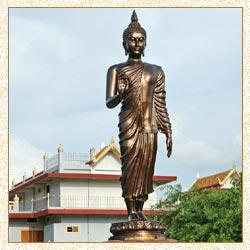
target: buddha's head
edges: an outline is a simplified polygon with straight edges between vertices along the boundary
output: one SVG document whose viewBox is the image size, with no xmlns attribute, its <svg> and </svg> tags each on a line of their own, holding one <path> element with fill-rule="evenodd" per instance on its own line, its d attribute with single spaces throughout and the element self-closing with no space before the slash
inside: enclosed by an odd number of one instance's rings
<svg viewBox="0 0 250 250">
<path fill-rule="evenodd" d="M 128 53 L 130 58 L 140 58 L 142 54 L 143 56 L 146 45 L 146 32 L 143 27 L 142 28 L 140 24 L 138 21 L 137 15 L 135 11 L 133 11 L 133 13 L 131 17 L 131 22 L 128 27 L 124 30 L 123 35 L 123 45 L 125 52 L 126 56 Z"/>
</svg>

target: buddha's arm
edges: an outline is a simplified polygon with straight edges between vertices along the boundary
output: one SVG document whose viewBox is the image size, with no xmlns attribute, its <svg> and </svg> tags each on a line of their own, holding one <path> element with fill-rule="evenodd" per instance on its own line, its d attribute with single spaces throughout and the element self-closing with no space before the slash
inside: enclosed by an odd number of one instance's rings
<svg viewBox="0 0 250 250">
<path fill-rule="evenodd" d="M 115 67 L 110 67 L 107 73 L 107 78 L 106 95 L 106 106 L 109 108 L 113 108 L 117 106 L 120 102 L 120 97 L 118 92 L 117 91 L 117 71 Z"/>
<path fill-rule="evenodd" d="M 155 88 L 154 97 L 154 106 L 156 117 L 157 124 L 159 132 L 166 134 L 170 136 L 172 133 L 171 124 L 169 118 L 168 112 L 166 106 L 166 101 L 165 82 L 165 77 L 164 73 L 160 67 L 158 74 L 157 81 Z"/>
</svg>

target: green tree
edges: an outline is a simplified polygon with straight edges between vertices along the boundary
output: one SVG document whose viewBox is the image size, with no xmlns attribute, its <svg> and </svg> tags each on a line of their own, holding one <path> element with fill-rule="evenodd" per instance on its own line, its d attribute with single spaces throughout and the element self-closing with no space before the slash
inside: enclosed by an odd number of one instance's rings
<svg viewBox="0 0 250 250">
<path fill-rule="evenodd" d="M 154 219 L 161 221 L 162 223 L 166 225 L 166 236 L 169 238 L 175 239 L 182 242 L 238 242 L 242 241 L 242 184 L 240 180 L 234 184 L 234 187 L 226 191 L 221 191 L 209 189 L 202 191 L 198 189 L 194 189 L 188 192 L 182 192 L 180 185 L 170 186 L 165 186 L 164 190 L 166 191 L 166 199 L 155 206 L 155 208 L 160 209 L 164 212 L 160 215 L 154 216 Z"/>
</svg>

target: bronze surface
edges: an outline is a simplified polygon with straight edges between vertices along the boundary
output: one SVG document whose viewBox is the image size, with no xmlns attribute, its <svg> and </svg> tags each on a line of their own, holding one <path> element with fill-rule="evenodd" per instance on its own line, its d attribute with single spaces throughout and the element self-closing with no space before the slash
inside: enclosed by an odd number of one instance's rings
<svg viewBox="0 0 250 250">
<path fill-rule="evenodd" d="M 141 58 L 144 53 L 146 46 L 146 31 L 142 28 L 134 11 L 131 18 L 131 22 L 127 28 L 123 31 L 123 46 L 128 59 L 126 62 L 113 65 L 108 70 L 107 75 L 106 104 L 108 108 L 114 108 L 121 102 L 121 110 L 119 114 L 119 133 L 122 168 L 121 184 L 122 188 L 122 196 L 124 197 L 127 208 L 129 221 L 143 220 L 146 221 L 147 219 L 143 212 L 143 207 L 144 203 L 148 198 L 148 194 L 153 192 L 153 185 L 152 181 L 154 172 L 154 168 L 157 149 L 157 135 L 158 131 L 166 135 L 167 156 L 170 157 L 172 150 L 172 131 L 165 99 L 166 95 L 165 88 L 165 78 L 164 73 L 161 67 L 153 64 L 142 62 Z"/>
<path fill-rule="evenodd" d="M 110 231 L 113 235 L 109 240 L 131 241 L 165 241 L 166 239 L 164 235 L 165 228 L 164 227 L 160 222 L 156 221 L 128 221 L 130 222 L 125 222 L 113 223 L 111 226 Z"/>
</svg>

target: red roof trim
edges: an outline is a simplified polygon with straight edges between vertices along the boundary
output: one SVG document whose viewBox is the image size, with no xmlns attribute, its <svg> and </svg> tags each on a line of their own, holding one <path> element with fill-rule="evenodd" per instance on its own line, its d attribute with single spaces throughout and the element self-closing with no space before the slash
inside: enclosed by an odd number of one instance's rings
<svg viewBox="0 0 250 250">
<path fill-rule="evenodd" d="M 9 218 L 16 218 L 14 219 L 19 218 L 36 218 L 35 215 L 35 213 L 9 213 Z"/>
<path fill-rule="evenodd" d="M 57 178 L 76 179 L 83 179 L 100 180 L 118 180 L 120 179 L 120 175 L 108 174 L 84 174 L 66 173 L 60 173 L 56 172 L 58 173 L 48 173 L 48 177 L 53 178 Z M 153 181 L 161 182 L 168 181 L 173 181 L 177 179 L 177 177 L 175 176 L 154 176 L 153 179 Z"/>
<path fill-rule="evenodd" d="M 9 218 L 36 218 L 42 216 L 44 216 L 50 214 L 59 214 L 64 215 L 62 214 L 87 215 L 125 215 L 127 214 L 127 210 L 123 209 L 48 209 L 34 213 L 9 213 Z M 144 213 L 147 215 L 159 214 L 163 212 L 156 210 L 144 210 Z"/>
<path fill-rule="evenodd" d="M 37 176 L 42 174 L 43 173 L 45 172 L 43 171 L 42 171 L 38 173 L 37 174 L 26 179 L 25 182 L 34 178 L 34 177 L 38 177 Z M 23 181 L 20 182 L 14 185 L 15 186 L 19 185 L 23 183 Z"/>
<path fill-rule="evenodd" d="M 105 174 L 86 174 L 66 173 L 58 173 L 60 172 L 52 173 L 47 173 L 41 174 L 44 172 L 41 172 L 39 176 L 37 175 L 33 178 L 28 181 L 23 183 L 19 183 L 20 185 L 19 186 L 15 185 L 15 187 L 8 193 L 13 194 L 35 183 L 45 179 L 79 179 L 100 180 L 118 180 L 120 179 L 120 175 Z M 153 181 L 159 184 L 163 184 L 171 182 L 176 180 L 178 178 L 175 176 L 153 176 Z"/>
<path fill-rule="evenodd" d="M 27 181 L 27 180 L 24 182 L 23 183 L 21 182 L 15 185 L 13 189 L 8 192 L 11 194 L 13 194 L 35 183 L 47 178 L 48 174 L 49 173 L 44 173 L 44 174 L 37 176 L 36 176 L 33 178 Z M 43 173 L 42 171 L 41 173 Z"/>
<path fill-rule="evenodd" d="M 102 174 L 85 174 L 67 173 L 61 173 L 57 172 L 55 173 L 48 173 L 48 177 L 53 178 L 57 178 L 74 179 L 83 179 L 100 180 L 119 180 L 120 176 L 120 175 Z"/>
<path fill-rule="evenodd" d="M 162 183 L 162 184 L 170 182 L 175 181 L 177 180 L 177 176 L 153 176 L 153 181 L 158 183 Z"/>
</svg>

